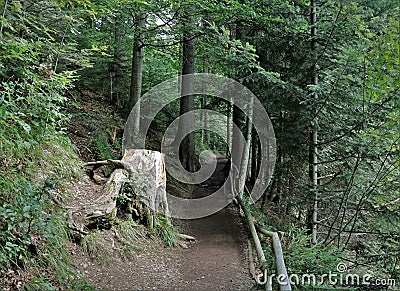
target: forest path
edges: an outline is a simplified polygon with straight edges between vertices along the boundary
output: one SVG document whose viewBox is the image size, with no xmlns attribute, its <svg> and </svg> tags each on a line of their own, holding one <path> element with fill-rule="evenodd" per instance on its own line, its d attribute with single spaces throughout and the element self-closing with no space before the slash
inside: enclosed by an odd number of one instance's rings
<svg viewBox="0 0 400 291">
<path fill-rule="evenodd" d="M 254 285 L 249 273 L 247 251 L 247 233 L 239 215 L 237 206 L 229 205 L 217 213 L 203 218 L 192 220 L 174 220 L 174 224 L 178 226 L 181 233 L 196 237 L 196 242 L 187 243 L 185 248 L 180 247 L 168 248 L 158 242 L 142 236 L 134 245 L 138 250 L 136 255 L 130 259 L 119 256 L 113 251 L 112 260 L 104 262 L 92 258 L 82 251 L 81 247 L 76 247 L 71 250 L 74 258 L 74 264 L 80 272 L 95 286 L 100 290 L 250 290 Z M 204 197 L 218 189 L 224 180 L 223 170 L 226 160 L 219 158 L 216 170 L 207 182 L 208 186 L 195 186 L 192 193 L 196 197 Z M 114 233 L 108 230 L 97 233 L 104 243 L 104 248 L 114 250 L 113 244 L 116 240 Z M 83 191 L 76 191 L 80 197 L 87 188 L 80 187 Z M 172 193 L 177 195 L 183 193 Z M 178 188 L 175 192 L 179 192 Z"/>
<path fill-rule="evenodd" d="M 174 286 L 176 289 L 195 290 L 228 289 L 241 290 L 249 290 L 252 284 L 248 269 L 248 263 L 246 253 L 246 240 L 247 236 L 241 220 L 238 213 L 238 209 L 231 204 L 213 215 L 198 219 L 177 221 L 181 231 L 190 235 L 194 236 L 197 240 L 195 244 L 190 244 L 189 248 L 181 251 L 183 258 L 180 268 L 180 272 L 184 278 L 185 284 L 181 284 Z M 195 198 L 205 197 L 218 189 L 224 182 L 225 178 L 223 170 L 227 160 L 220 157 L 213 175 L 208 180 L 203 183 L 208 186 L 195 186 L 193 190 L 193 194 Z"/>
</svg>

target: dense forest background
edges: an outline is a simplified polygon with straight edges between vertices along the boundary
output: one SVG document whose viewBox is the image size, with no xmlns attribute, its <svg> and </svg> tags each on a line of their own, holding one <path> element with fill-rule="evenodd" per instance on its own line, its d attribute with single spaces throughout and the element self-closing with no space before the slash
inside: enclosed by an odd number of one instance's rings
<svg viewBox="0 0 400 291">
<path fill-rule="evenodd" d="M 251 89 L 264 105 L 274 126 L 278 149 L 275 173 L 266 192 L 251 209 L 259 221 L 272 229 L 284 231 L 288 237 L 284 249 L 289 271 L 300 273 L 325 273 L 335 268 L 338 258 L 348 261 L 357 270 L 367 270 L 377 277 L 399 279 L 400 195 L 399 157 L 400 151 L 400 86 L 399 3 L 395 0 L 382 1 L 362 0 L 355 1 L 311 0 L 156 1 L 58 0 L 34 1 L 1 0 L 0 5 L 0 267 L 4 272 L 19 267 L 28 269 L 39 263 L 31 273 L 36 280 L 31 284 L 44 284 L 38 279 L 43 269 L 53 284 L 85 286 L 84 280 L 74 280 L 74 271 L 70 269 L 64 247 L 69 239 L 63 211 L 53 200 L 53 192 L 68 192 L 69 182 L 83 174 L 81 163 L 67 127 L 83 89 L 106 97 L 114 112 L 105 118 L 114 125 L 96 124 L 95 142 L 108 144 L 113 150 L 100 151 L 91 158 L 98 159 L 118 158 L 123 122 L 114 123 L 114 119 L 125 120 L 140 96 L 158 83 L 183 73 L 210 73 L 230 77 Z M 152 125 L 153 140 L 160 141 L 167 126 L 182 113 L 199 108 L 216 110 L 228 116 L 245 132 L 247 128 L 245 116 L 229 103 L 208 96 L 193 96 L 167 105 Z M 193 170 L 193 156 L 208 148 L 225 155 L 227 146 L 213 133 L 200 130 L 188 139 L 182 153 L 185 166 Z M 251 187 L 257 174 L 261 154 L 257 134 L 253 134 L 247 185 Z M 271 251 L 265 246 L 265 253 L 271 257 Z M 157 150 L 158 142 L 152 142 L 153 148 Z"/>
</svg>

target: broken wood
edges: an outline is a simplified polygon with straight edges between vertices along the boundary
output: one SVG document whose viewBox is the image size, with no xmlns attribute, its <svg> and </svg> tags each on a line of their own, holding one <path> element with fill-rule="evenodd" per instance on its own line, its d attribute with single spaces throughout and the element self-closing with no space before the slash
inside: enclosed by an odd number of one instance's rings
<svg viewBox="0 0 400 291">
<path fill-rule="evenodd" d="M 187 235 L 183 234 L 178 234 L 177 237 L 184 240 L 192 241 L 196 241 L 196 239 L 192 236 Z"/>
<path fill-rule="evenodd" d="M 178 242 L 178 244 L 181 248 L 186 249 L 188 249 L 189 248 L 187 244 L 182 242 Z"/>
<path fill-rule="evenodd" d="M 111 160 L 96 161 L 92 162 L 88 162 L 83 165 L 86 166 L 96 166 L 113 165 L 119 167 L 124 168 L 124 165 L 122 161 L 120 160 L 113 160 L 109 159 Z"/>
<path fill-rule="evenodd" d="M 141 202 L 147 205 L 151 212 L 152 216 L 152 222 L 149 227 L 154 227 L 155 218 L 156 213 L 162 213 L 168 217 L 169 214 L 166 191 L 166 178 L 164 158 L 164 154 L 156 151 L 138 149 L 140 150 L 130 149 L 131 150 L 126 150 L 122 160 L 124 167 L 129 173 L 130 184 L 135 191 Z"/>
<path fill-rule="evenodd" d="M 101 196 L 95 200 L 92 204 L 73 207 L 69 207 L 68 213 L 69 215 L 68 225 L 70 229 L 77 230 L 84 235 L 85 233 L 84 228 L 93 223 L 97 220 L 101 219 L 110 221 L 114 219 L 117 213 L 116 202 L 116 198 L 120 191 L 125 180 L 127 179 L 128 175 L 127 171 L 123 169 L 117 169 L 111 174 L 110 178 L 104 186 Z"/>
</svg>

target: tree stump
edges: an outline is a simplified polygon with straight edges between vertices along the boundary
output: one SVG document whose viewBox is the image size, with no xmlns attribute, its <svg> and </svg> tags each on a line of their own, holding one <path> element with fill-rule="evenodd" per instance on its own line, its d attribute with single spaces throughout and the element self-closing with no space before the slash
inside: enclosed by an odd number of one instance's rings
<svg viewBox="0 0 400 291">
<path fill-rule="evenodd" d="M 155 219 L 155 215 L 159 212 L 168 215 L 168 207 L 166 191 L 166 177 L 164 160 L 164 156 L 161 152 L 141 149 L 128 149 L 121 160 L 112 160 L 92 162 L 87 163 L 86 166 L 93 167 L 105 165 L 115 165 L 120 168 L 113 171 L 103 188 L 102 195 L 91 204 L 75 207 L 69 207 L 69 227 L 85 234 L 84 228 L 94 223 L 111 221 L 117 216 L 117 198 L 124 183 L 129 183 L 135 191 L 140 201 L 146 205 L 151 212 L 152 216 L 151 227 Z"/>
</svg>

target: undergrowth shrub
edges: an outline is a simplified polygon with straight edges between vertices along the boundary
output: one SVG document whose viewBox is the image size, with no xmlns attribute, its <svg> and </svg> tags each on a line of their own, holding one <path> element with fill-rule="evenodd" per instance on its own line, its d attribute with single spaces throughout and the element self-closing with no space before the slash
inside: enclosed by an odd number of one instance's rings
<svg viewBox="0 0 400 291">
<path fill-rule="evenodd" d="M 0 267 L 4 270 L 16 268 L 29 269 L 29 281 L 25 287 L 35 289 L 42 289 L 51 286 L 62 286 L 66 288 L 72 288 L 79 285 L 89 287 L 83 278 L 77 275 L 74 270 L 69 264 L 70 259 L 68 254 L 65 250 L 69 240 L 65 218 L 62 210 L 51 202 L 50 193 L 56 185 L 49 180 L 37 185 L 23 177 L 19 177 L 12 182 L 1 180 L 2 191 L 12 191 L 13 195 L 8 196 L 1 195 L 0 218 L 1 223 L 0 242 Z"/>
<path fill-rule="evenodd" d="M 321 243 L 314 245 L 311 244 L 310 237 L 307 233 L 307 229 L 298 225 L 293 224 L 285 225 L 278 225 L 264 213 L 253 205 L 248 202 L 248 198 L 244 197 L 243 201 L 254 217 L 257 222 L 264 228 L 271 231 L 282 231 L 283 235 L 281 239 L 281 243 L 284 256 L 285 262 L 289 276 L 295 274 L 301 279 L 303 275 L 314 275 L 318 278 L 324 274 L 336 273 L 337 267 L 343 254 L 341 250 L 334 246 L 330 245 L 325 245 Z M 261 268 L 267 271 L 267 275 L 276 274 L 275 257 L 272 248 L 272 241 L 268 238 L 262 241 L 262 245 L 266 260 L 266 263 Z M 306 284 L 298 286 L 294 285 L 291 287 L 295 290 L 313 290 L 314 287 Z M 334 290 L 329 286 L 322 286 L 319 287 L 325 290 Z"/>
<path fill-rule="evenodd" d="M 68 117 L 62 112 L 62 106 L 66 99 L 62 94 L 70 85 L 71 77 L 68 73 L 62 74 L 54 74 L 51 80 L 44 78 L 33 71 L 27 70 L 22 73 L 23 78 L 16 80 L 10 79 L 0 83 L 0 269 L 4 271 L 22 269 L 26 274 L 25 288 L 38 290 L 60 288 L 64 289 L 89 288 L 88 284 L 76 274 L 71 265 L 66 249 L 69 240 L 64 214 L 53 202 L 53 195 L 61 195 L 71 181 L 82 173 L 82 166 L 70 141 L 62 131 L 62 127 Z M 0 75 L 0 81 L 4 79 Z"/>
<path fill-rule="evenodd" d="M 320 243 L 310 246 L 310 239 L 306 229 L 297 227 L 293 225 L 289 225 L 286 230 L 285 235 L 285 252 L 288 269 L 291 273 L 304 274 L 329 274 L 329 272 L 336 272 L 336 268 L 339 261 L 339 257 L 342 255 L 340 250 L 333 246 Z"/>
<path fill-rule="evenodd" d="M 97 159 L 110 159 L 112 158 L 112 154 L 111 147 L 108 141 L 108 137 L 106 133 L 102 131 L 96 131 L 93 138 L 92 145 L 95 154 Z"/>
</svg>

